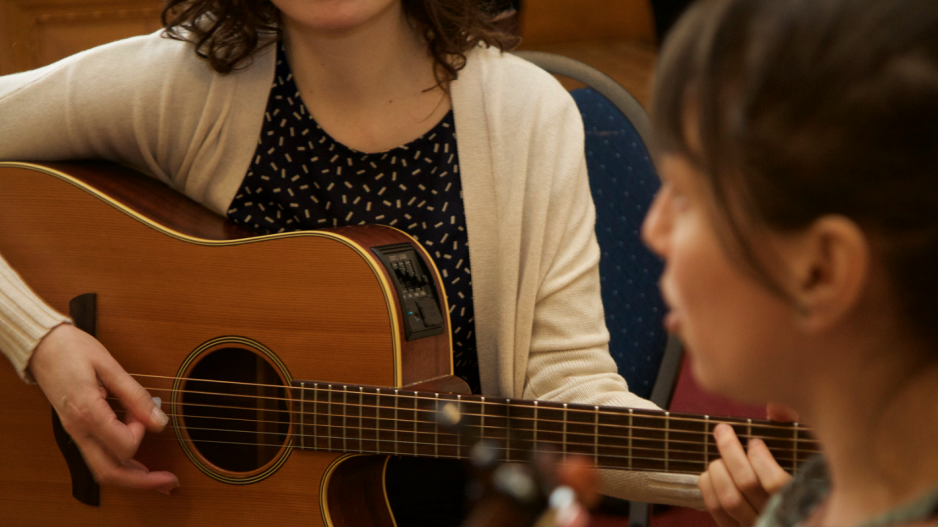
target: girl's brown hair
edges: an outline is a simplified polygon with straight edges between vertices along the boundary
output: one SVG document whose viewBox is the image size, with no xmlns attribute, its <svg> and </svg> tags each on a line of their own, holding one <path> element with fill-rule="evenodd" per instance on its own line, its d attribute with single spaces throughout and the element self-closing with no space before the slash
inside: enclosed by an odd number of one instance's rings
<svg viewBox="0 0 938 527">
<path fill-rule="evenodd" d="M 224 74 L 248 65 L 253 54 L 259 49 L 280 39 L 279 10 L 268 0 L 168 0 L 162 14 L 162 22 L 168 37 L 193 43 L 196 55 L 208 61 L 213 69 Z M 499 29 L 497 16 L 487 2 L 478 0 L 402 0 L 403 9 L 427 42 L 428 51 L 435 61 L 435 74 L 438 85 L 446 88 L 464 66 L 467 52 L 480 43 L 506 51 L 516 46 L 520 39 Z"/>
<path fill-rule="evenodd" d="M 755 252 L 752 238 L 759 227 L 790 231 L 805 228 L 823 215 L 838 214 L 850 218 L 867 233 L 885 264 L 895 293 L 911 326 L 933 345 L 938 345 L 938 120 L 938 1 L 926 0 L 703 0 L 687 14 L 665 44 L 659 63 L 653 117 L 657 150 L 681 155 L 698 166 L 711 190 L 727 247 L 770 288 L 785 295 L 766 267 L 765 256 Z"/>
</svg>

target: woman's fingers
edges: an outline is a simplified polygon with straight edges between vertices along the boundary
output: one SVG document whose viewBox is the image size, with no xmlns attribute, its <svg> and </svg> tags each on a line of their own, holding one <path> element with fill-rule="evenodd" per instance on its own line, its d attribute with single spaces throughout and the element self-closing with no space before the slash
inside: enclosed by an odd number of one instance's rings
<svg viewBox="0 0 938 527">
<path fill-rule="evenodd" d="M 127 411 L 124 416 L 123 423 L 134 440 L 135 447 L 138 447 L 147 431 L 145 423 L 141 422 L 135 415 L 134 413 Z M 117 456 L 123 461 L 133 461 L 131 458 L 134 453 L 130 456 Z"/>
<path fill-rule="evenodd" d="M 720 527 L 738 527 L 739 523 L 729 516 L 723 507 L 710 480 L 710 475 L 709 471 L 702 474 L 698 481 L 698 486 L 701 491 L 706 507 L 718 525 Z"/>
<path fill-rule="evenodd" d="M 742 517 L 736 515 L 733 510 L 728 509 L 731 515 L 738 520 L 742 521 L 744 517 L 748 518 L 751 511 L 759 512 L 763 509 L 769 497 L 734 431 L 729 425 L 722 424 L 715 427 L 714 434 L 729 481 L 726 482 L 726 487 L 732 486 L 733 490 L 738 490 L 747 503 L 737 505 L 736 509 Z M 735 499 L 735 496 L 729 497 L 729 488 L 724 489 L 728 499 Z M 713 484 L 717 485 L 724 482 L 715 480 Z"/>
<path fill-rule="evenodd" d="M 68 325 L 62 325 L 52 330 L 40 343 L 31 359 L 30 370 L 57 412 L 66 431 L 80 444 L 85 437 L 99 439 L 108 448 L 122 458 L 132 457 L 139 443 L 139 436 L 119 421 L 107 401 L 107 385 L 99 379 L 102 363 L 115 362 L 99 342 L 85 332 Z"/>
<path fill-rule="evenodd" d="M 86 333 L 71 326 L 63 325 L 54 329 L 42 340 L 34 353 L 30 363 L 31 372 L 58 413 L 63 425 L 80 449 L 88 466 L 101 483 L 151 489 L 167 492 L 179 484 L 177 478 L 169 472 L 150 472 L 138 463 L 130 463 L 147 430 L 160 430 L 169 419 L 158 408 L 146 390 L 129 376 L 98 341 Z M 128 411 L 126 422 L 121 422 L 107 401 L 108 393 L 116 396 Z"/>
<path fill-rule="evenodd" d="M 710 476 L 710 482 L 722 509 L 735 521 L 742 526 L 749 526 L 754 524 L 758 516 L 758 512 L 743 494 L 736 484 L 723 460 L 718 460 L 711 463 L 708 472 Z"/>
<path fill-rule="evenodd" d="M 132 421 L 129 425 L 121 421 L 114 412 L 106 400 L 99 395 L 95 389 L 94 395 L 84 402 L 79 404 L 84 408 L 78 412 L 77 419 L 70 419 L 65 428 L 76 441 L 81 437 L 85 437 L 99 442 L 119 459 L 124 460 L 133 458 L 146 431 L 145 425 L 137 420 Z"/>
<path fill-rule="evenodd" d="M 125 371 L 108 353 L 102 360 L 97 372 L 98 378 L 108 392 L 118 398 L 124 408 L 131 413 L 152 432 L 160 432 L 168 422 L 168 418 L 155 403 L 150 394 Z"/>
<path fill-rule="evenodd" d="M 716 521 L 721 527 L 741 525 L 748 526 L 754 523 L 772 495 L 786 485 L 792 479 L 780 466 L 762 439 L 751 439 L 745 451 L 731 426 L 722 423 L 714 428 L 714 436 L 722 458 L 714 461 L 700 478 L 699 485 L 707 507 Z M 770 407 L 769 414 L 779 417 L 789 417 L 795 415 L 782 407 Z"/>
<path fill-rule="evenodd" d="M 752 466 L 763 487 L 769 496 L 781 490 L 792 478 L 779 464 L 769 450 L 765 443 L 759 439 L 753 439 L 749 441 L 747 448 L 747 455 Z"/>
<path fill-rule="evenodd" d="M 170 472 L 152 472 L 138 462 L 130 460 L 122 462 L 100 444 L 89 437 L 80 442 L 76 440 L 83 457 L 91 470 L 97 482 L 103 485 L 112 485 L 136 489 L 155 490 L 167 494 L 173 489 L 179 486 L 178 478 Z"/>
</svg>

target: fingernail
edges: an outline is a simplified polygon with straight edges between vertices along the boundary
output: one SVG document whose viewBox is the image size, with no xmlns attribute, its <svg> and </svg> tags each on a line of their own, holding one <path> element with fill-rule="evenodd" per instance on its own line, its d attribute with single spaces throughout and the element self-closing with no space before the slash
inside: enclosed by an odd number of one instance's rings
<svg viewBox="0 0 938 527">
<path fill-rule="evenodd" d="M 763 441 L 760 439 L 756 438 L 752 438 L 748 441 L 747 445 L 747 449 L 748 448 L 758 447 Z"/>
<path fill-rule="evenodd" d="M 151 414 L 152 418 L 155 422 L 161 426 L 165 426 L 169 420 L 168 416 L 160 410 L 159 405 L 153 408 Z"/>
<path fill-rule="evenodd" d="M 157 408 L 161 408 L 161 404 L 162 402 L 160 397 L 152 397 L 152 399 Z"/>
<path fill-rule="evenodd" d="M 180 486 L 177 482 L 176 484 L 170 487 L 164 487 L 156 489 L 159 492 L 163 494 L 168 496 L 171 495 L 171 492 Z"/>
</svg>

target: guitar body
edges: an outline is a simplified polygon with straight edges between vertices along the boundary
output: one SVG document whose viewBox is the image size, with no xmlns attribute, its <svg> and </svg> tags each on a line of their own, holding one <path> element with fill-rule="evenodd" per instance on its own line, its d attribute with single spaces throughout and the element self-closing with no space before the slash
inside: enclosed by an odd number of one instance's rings
<svg viewBox="0 0 938 527">
<path fill-rule="evenodd" d="M 175 472 L 182 485 L 170 495 L 102 486 L 98 506 L 74 499 L 71 474 L 54 436 L 50 405 L 38 387 L 21 383 L 10 367 L 0 368 L 0 507 L 5 525 L 218 525 L 393 526 L 383 487 L 384 457 L 300 450 L 295 438 L 257 449 L 255 464 L 223 466 L 201 450 L 185 425 L 184 406 L 192 402 L 178 390 L 202 359 L 217 350 L 235 350 L 260 365 L 251 380 L 233 376 L 230 381 L 289 385 L 296 380 L 327 380 L 331 383 L 395 387 L 413 386 L 452 375 L 449 323 L 443 307 L 444 332 L 436 336 L 409 341 L 404 338 L 403 317 L 390 276 L 373 255 L 371 247 L 412 241 L 394 228 L 366 227 L 254 237 L 148 178 L 107 164 L 33 165 L 0 163 L 0 253 L 38 294 L 60 312 L 68 313 L 71 300 L 86 293 L 96 294 L 96 335 L 123 367 L 156 396 L 172 419 L 163 434 L 146 436 L 136 458 L 149 468 Z M 294 392 L 285 388 L 276 393 L 287 400 L 277 426 L 296 433 Z M 431 264 L 434 281 L 442 297 L 441 283 Z M 277 410 L 257 409 L 258 415 L 272 416 Z"/>
</svg>

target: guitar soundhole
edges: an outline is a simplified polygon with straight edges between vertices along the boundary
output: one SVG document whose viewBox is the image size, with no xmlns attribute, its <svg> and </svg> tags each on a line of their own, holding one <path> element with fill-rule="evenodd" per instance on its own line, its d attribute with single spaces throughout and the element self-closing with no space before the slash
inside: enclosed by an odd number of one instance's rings
<svg viewBox="0 0 938 527">
<path fill-rule="evenodd" d="M 217 467 L 232 472 L 250 472 L 260 469 L 274 459 L 288 439 L 289 411 L 286 400 L 287 394 L 280 377 L 271 365 L 258 354 L 242 348 L 231 347 L 218 349 L 203 356 L 193 368 L 183 386 L 182 402 L 184 425 L 195 448 L 207 460 Z"/>
</svg>

